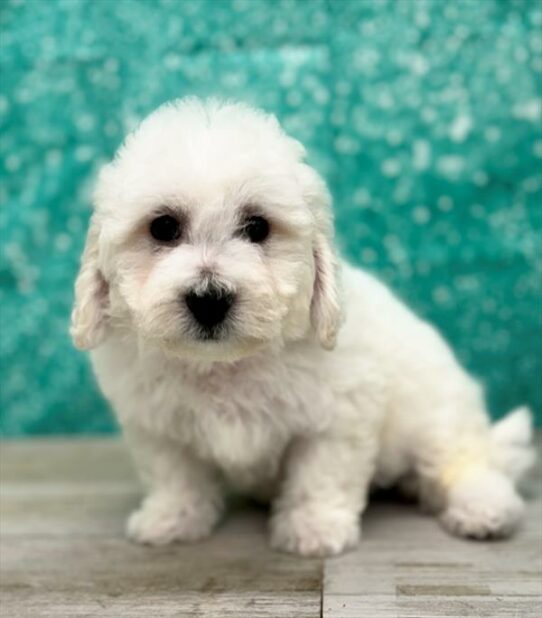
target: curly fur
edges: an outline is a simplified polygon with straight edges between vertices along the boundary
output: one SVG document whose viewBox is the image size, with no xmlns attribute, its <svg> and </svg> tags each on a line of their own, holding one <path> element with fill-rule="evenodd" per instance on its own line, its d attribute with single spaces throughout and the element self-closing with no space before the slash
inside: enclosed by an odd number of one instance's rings
<svg viewBox="0 0 542 618">
<path fill-rule="evenodd" d="M 514 486 L 532 460 L 529 413 L 522 410 L 492 428 L 479 386 L 467 375 L 437 331 L 417 317 L 374 277 L 337 260 L 333 247 L 331 201 L 323 180 L 304 162 L 305 148 L 284 133 L 275 118 L 241 104 L 189 99 L 162 106 L 139 126 L 101 173 L 95 195 L 95 209 L 77 284 L 72 330 L 76 345 L 89 350 L 100 386 L 116 412 L 149 493 L 138 511 L 129 518 L 128 533 L 134 540 L 156 544 L 199 539 L 209 535 L 221 516 L 227 489 L 272 499 L 271 542 L 275 548 L 307 555 L 335 555 L 358 543 L 361 517 L 371 486 L 408 485 L 452 533 L 475 537 L 508 535 L 521 518 L 522 502 Z M 210 280 L 238 298 L 220 339 L 201 340 L 181 297 L 187 290 L 204 289 Z M 176 213 L 183 225 L 182 240 L 174 246 L 156 246 L 148 231 L 151 218 L 164 211 Z M 262 244 L 250 243 L 237 233 L 246 209 L 264 214 L 271 223 L 271 236 Z"/>
</svg>

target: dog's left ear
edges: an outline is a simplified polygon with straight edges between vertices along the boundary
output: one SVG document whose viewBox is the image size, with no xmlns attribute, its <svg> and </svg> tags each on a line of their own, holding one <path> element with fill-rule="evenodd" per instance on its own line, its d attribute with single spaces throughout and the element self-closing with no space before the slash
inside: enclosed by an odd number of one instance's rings
<svg viewBox="0 0 542 618">
<path fill-rule="evenodd" d="M 315 272 L 311 305 L 311 321 L 318 339 L 323 348 L 330 350 L 334 348 L 339 328 L 342 321 L 342 315 L 340 294 L 338 282 L 338 265 L 331 241 L 327 234 L 320 231 L 316 234 L 313 246 L 313 252 Z"/>
<path fill-rule="evenodd" d="M 312 250 L 314 262 L 314 280 L 310 311 L 312 327 L 322 347 L 326 349 L 332 349 L 335 345 L 338 332 L 342 322 L 342 307 L 339 280 L 339 266 L 333 244 L 333 225 L 331 205 L 331 196 L 322 178 L 308 165 L 303 164 L 298 167 L 299 178 L 304 190 L 304 198 L 313 215 L 315 228 L 312 245 Z"/>
<path fill-rule="evenodd" d="M 107 330 L 109 295 L 109 286 L 98 266 L 98 249 L 99 225 L 93 216 L 91 220 L 81 263 L 80 270 L 75 283 L 75 300 L 71 318 L 71 324 L 70 333 L 76 347 L 83 350 L 95 348 L 105 339 Z"/>
</svg>

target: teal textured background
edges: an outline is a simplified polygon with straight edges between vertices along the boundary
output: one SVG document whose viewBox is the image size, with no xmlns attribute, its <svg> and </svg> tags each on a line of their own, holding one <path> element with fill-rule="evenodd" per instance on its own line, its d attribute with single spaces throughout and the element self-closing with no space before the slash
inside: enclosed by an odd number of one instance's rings
<svg viewBox="0 0 542 618">
<path fill-rule="evenodd" d="M 328 179 L 335 198 L 339 243 L 349 259 L 378 273 L 422 314 L 436 323 L 453 344 L 464 364 L 486 385 L 492 412 L 498 417 L 513 405 L 528 402 L 542 419 L 541 245 L 542 215 L 542 3 L 525 0 L 355 0 L 217 0 L 213 1 L 87 0 L 13 0 L 1 2 L 1 269 L 1 428 L 3 435 L 111 431 L 115 424 L 94 384 L 87 358 L 73 350 L 67 334 L 73 282 L 89 215 L 89 192 L 98 167 L 111 156 L 127 130 L 162 101 L 190 94 L 240 98 L 276 113 L 287 129 L 309 147 L 312 161 Z"/>
</svg>

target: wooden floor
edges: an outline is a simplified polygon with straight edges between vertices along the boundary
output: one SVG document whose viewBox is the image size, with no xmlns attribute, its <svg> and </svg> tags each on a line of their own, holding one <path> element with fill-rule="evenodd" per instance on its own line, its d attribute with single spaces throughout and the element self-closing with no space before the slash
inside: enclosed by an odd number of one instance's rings
<svg viewBox="0 0 542 618">
<path fill-rule="evenodd" d="M 435 617 L 439 616 L 542 617 L 542 474 L 537 473 L 524 527 L 512 540 L 484 544 L 454 539 L 441 530 L 433 519 L 420 514 L 414 507 L 383 501 L 372 504 L 364 520 L 363 540 L 358 550 L 339 558 L 324 561 L 300 559 L 272 552 L 266 545 L 266 511 L 239 505 L 211 540 L 199 544 L 155 549 L 136 546 L 123 539 L 123 519 L 138 502 L 139 492 L 127 457 L 119 443 L 112 440 L 5 442 L 1 447 L 0 532 L 1 595 L 0 616 L 21 618 L 41 616 L 145 617 L 298 618 L 323 616 L 329 618 L 376 618 L 383 616 Z"/>
</svg>

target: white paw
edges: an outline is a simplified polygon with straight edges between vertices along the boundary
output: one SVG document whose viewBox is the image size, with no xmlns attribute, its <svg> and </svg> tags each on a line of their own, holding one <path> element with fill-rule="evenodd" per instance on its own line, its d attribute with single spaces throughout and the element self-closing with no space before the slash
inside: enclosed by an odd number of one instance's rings
<svg viewBox="0 0 542 618">
<path fill-rule="evenodd" d="M 167 496 L 150 495 L 143 503 L 140 509 L 132 513 L 128 520 L 126 529 L 128 537 L 137 542 L 152 545 L 165 545 L 177 541 L 192 542 L 200 540 L 210 535 L 220 515 L 220 509 L 211 503 L 203 502 L 196 504 L 188 502 L 180 504 L 178 499 L 173 500 Z"/>
<path fill-rule="evenodd" d="M 444 527 L 454 534 L 459 536 L 479 539 L 498 538 L 510 535 L 520 522 L 524 509 L 523 501 L 516 492 L 510 480 L 498 473 L 486 472 L 483 476 L 479 475 L 463 480 L 450 489 L 447 507 L 442 514 L 440 519 Z"/>
<path fill-rule="evenodd" d="M 325 506 L 304 505 L 296 508 L 280 510 L 274 514 L 271 520 L 271 546 L 275 549 L 304 556 L 333 556 L 356 546 L 360 537 L 360 528 L 358 514 L 344 509 L 332 509 Z"/>
</svg>

